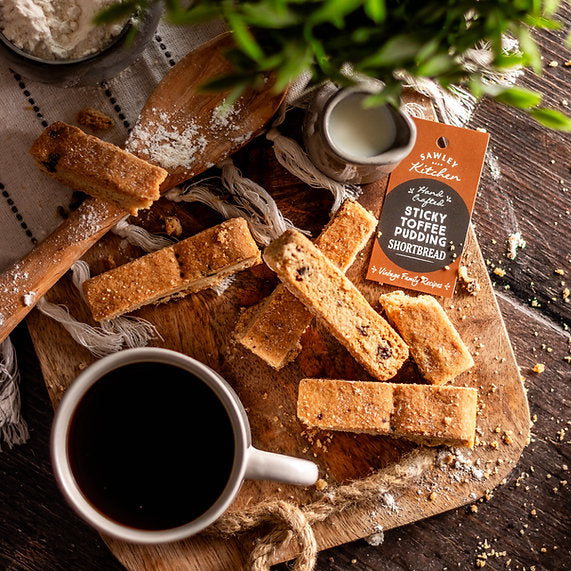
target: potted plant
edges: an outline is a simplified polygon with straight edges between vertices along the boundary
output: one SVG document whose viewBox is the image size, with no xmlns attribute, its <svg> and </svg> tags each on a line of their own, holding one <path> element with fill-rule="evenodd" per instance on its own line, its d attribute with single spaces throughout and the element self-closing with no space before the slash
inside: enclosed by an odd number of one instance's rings
<svg viewBox="0 0 571 571">
<path fill-rule="evenodd" d="M 246 87 L 261 81 L 263 74 L 272 71 L 276 73 L 276 89 L 281 89 L 304 73 L 310 75 L 313 85 L 329 80 L 341 85 L 352 84 L 354 72 L 380 80 L 386 86 L 370 103 L 389 102 L 397 106 L 404 85 L 427 79 L 445 88 L 461 85 L 477 98 L 489 96 L 502 103 L 521 108 L 539 122 L 551 128 L 571 131 L 571 120 L 560 112 L 542 107 L 540 94 L 524 88 L 490 81 L 490 77 L 518 67 L 530 67 L 538 74 L 541 70 L 541 58 L 532 34 L 533 28 L 559 29 L 561 25 L 554 16 L 560 0 L 478 0 L 253 0 L 249 1 L 227 0 L 166 0 L 166 8 L 168 21 L 178 24 L 193 24 L 221 17 L 234 34 L 237 47 L 227 54 L 234 66 L 234 73 L 210 82 L 208 89 L 232 88 L 234 98 Z M 100 13 L 99 21 L 106 22 L 160 0 L 126 0 Z M 502 40 L 510 36 L 519 42 L 519 51 L 507 51 Z"/>
</svg>

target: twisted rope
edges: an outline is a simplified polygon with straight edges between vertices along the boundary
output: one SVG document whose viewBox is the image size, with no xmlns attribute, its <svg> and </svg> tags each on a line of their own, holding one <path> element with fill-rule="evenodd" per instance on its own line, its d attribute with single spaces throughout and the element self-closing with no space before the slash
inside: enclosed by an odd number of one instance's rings
<svg viewBox="0 0 571 571">
<path fill-rule="evenodd" d="M 396 508 L 386 501 L 387 494 L 408 485 L 434 463 L 437 451 L 423 448 L 414 451 L 407 456 L 397 465 L 351 483 L 333 488 L 316 501 L 301 507 L 282 500 L 261 502 L 244 511 L 225 514 L 206 530 L 211 535 L 231 536 L 257 530 L 263 534 L 255 541 L 250 556 L 250 566 L 253 571 L 269 571 L 271 563 L 271 559 L 279 548 L 295 540 L 299 546 L 300 550 L 293 567 L 293 571 L 311 571 L 315 565 L 318 549 L 312 525 L 324 521 L 330 516 L 354 507 L 369 504 L 391 510 Z"/>
</svg>

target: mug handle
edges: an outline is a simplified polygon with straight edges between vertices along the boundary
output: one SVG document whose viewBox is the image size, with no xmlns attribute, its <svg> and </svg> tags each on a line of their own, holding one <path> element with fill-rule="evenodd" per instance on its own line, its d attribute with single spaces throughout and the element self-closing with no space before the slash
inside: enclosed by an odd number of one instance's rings
<svg viewBox="0 0 571 571">
<path fill-rule="evenodd" d="M 245 479 L 268 480 L 290 484 L 305 486 L 313 485 L 318 480 L 318 468 L 316 464 L 310 461 L 293 457 L 259 450 L 252 446 L 247 449 Z"/>
</svg>

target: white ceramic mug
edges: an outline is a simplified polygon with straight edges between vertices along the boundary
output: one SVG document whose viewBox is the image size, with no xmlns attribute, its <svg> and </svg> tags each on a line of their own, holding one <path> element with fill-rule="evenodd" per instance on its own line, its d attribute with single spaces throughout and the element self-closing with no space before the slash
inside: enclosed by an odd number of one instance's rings
<svg viewBox="0 0 571 571">
<path fill-rule="evenodd" d="M 122 351 L 99 360 L 82 372 L 67 390 L 56 412 L 51 435 L 51 450 L 54 473 L 63 495 L 75 511 L 86 521 L 101 532 L 129 542 L 144 543 L 159 543 L 179 540 L 199 532 L 213 522 L 226 510 L 237 494 L 244 479 L 264 479 L 305 486 L 314 484 L 318 476 L 317 466 L 310 461 L 258 450 L 252 446 L 250 428 L 245 410 L 236 394 L 227 382 L 213 370 L 192 358 L 170 350 L 157 348 L 142 348 Z M 106 402 L 112 401 L 114 386 L 109 384 L 112 374 L 118 379 L 136 366 L 146 371 L 151 367 L 159 368 L 165 366 L 165 373 L 181 371 L 195 382 L 202 382 L 214 394 L 213 399 L 221 404 L 229 422 L 233 436 L 233 451 L 229 463 L 229 473 L 222 491 L 207 508 L 195 518 L 167 528 L 152 529 L 118 520 L 107 513 L 89 497 L 92 474 L 87 475 L 88 485 L 81 484 L 75 455 L 77 435 L 74 431 L 87 434 L 89 441 L 98 438 L 98 432 L 82 426 L 83 407 L 89 409 L 94 394 L 104 386 L 111 392 L 105 396 Z M 194 458 L 196 470 L 208 470 L 208 462 L 221 452 L 214 446 L 208 458 Z M 121 397 L 117 391 L 117 407 L 121 407 Z M 160 392 L 161 379 L 156 379 L 157 388 Z M 180 454 L 192 454 L 191 450 L 182 450 Z M 75 414 L 79 414 L 79 421 L 74 421 Z M 202 490 L 194 490 L 199 495 Z M 80 448 L 86 443 L 80 442 Z"/>
</svg>

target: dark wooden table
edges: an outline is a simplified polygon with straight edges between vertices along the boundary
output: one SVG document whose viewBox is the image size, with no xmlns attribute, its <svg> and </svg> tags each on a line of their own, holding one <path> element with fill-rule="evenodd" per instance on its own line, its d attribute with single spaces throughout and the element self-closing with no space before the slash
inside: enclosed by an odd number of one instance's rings
<svg viewBox="0 0 571 571">
<path fill-rule="evenodd" d="M 571 439 L 569 407 L 571 371 L 570 310 L 567 288 L 571 288 L 570 159 L 571 137 L 541 127 L 517 111 L 486 102 L 481 104 L 469 126 L 488 129 L 491 139 L 473 220 L 528 393 L 533 420 L 532 437 L 521 459 L 502 486 L 494 490 L 487 500 L 408 526 L 386 532 L 383 544 L 375 548 L 362 540 L 320 553 L 317 570 L 416 569 L 422 570 L 484 567 L 492 569 L 571 569 L 570 538 L 571 505 L 569 493 L 571 486 L 569 443 Z M 95 532 L 77 518 L 65 504 L 52 477 L 48 448 L 49 431 L 53 415 L 38 363 L 24 324 L 11 335 L 19 356 L 23 410 L 31 435 L 28 444 L 0 452 L 0 570 L 110 570 L 122 569 Z M 570 113 L 569 51 L 563 47 L 567 31 L 538 33 L 544 56 L 544 74 L 538 78 L 527 72 L 523 83 L 544 93 L 544 104 Z M 520 231 L 527 244 L 512 261 L 506 257 L 508 235 Z M 571 19 L 569 6 L 565 6 L 562 14 L 568 25 Z M 544 373 L 533 372 L 537 363 L 545 364 Z"/>
</svg>

